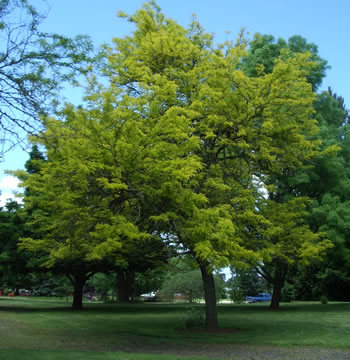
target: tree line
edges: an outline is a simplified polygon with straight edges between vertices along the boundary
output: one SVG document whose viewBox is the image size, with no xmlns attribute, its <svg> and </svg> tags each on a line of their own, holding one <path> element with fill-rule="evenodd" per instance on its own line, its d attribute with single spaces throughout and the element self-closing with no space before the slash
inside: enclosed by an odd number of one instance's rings
<svg viewBox="0 0 350 360">
<path fill-rule="evenodd" d="M 66 275 L 74 286 L 73 309 L 82 309 L 83 286 L 95 273 L 117 273 L 120 294 L 127 300 L 136 273 L 141 273 L 173 257 L 187 257 L 201 273 L 206 307 L 206 327 L 218 327 L 214 274 L 220 268 L 231 266 L 240 271 L 252 269 L 272 285 L 273 291 L 271 307 L 278 310 L 283 286 L 287 283 L 304 284 L 303 298 L 310 299 L 319 293 L 348 301 L 349 288 L 348 199 L 349 180 L 348 161 L 348 114 L 343 99 L 331 91 L 317 92 L 327 69 L 327 62 L 318 55 L 317 46 L 296 35 L 287 41 L 258 33 L 250 40 L 240 33 L 236 40 L 217 44 L 195 19 L 186 29 L 164 15 L 156 3 L 150 1 L 132 15 L 118 14 L 135 25 L 135 31 L 128 36 L 117 38 L 96 57 L 73 58 L 76 68 L 88 61 L 88 70 L 78 72 L 86 76 L 85 99 L 79 107 L 69 104 L 50 113 L 42 111 L 37 113 L 42 130 L 29 137 L 33 147 L 25 170 L 14 171 L 24 189 L 23 204 L 18 214 L 23 231 L 17 237 L 7 232 L 7 220 L 3 222 L 0 265 L 3 277 L 8 275 L 9 251 L 26 258 L 14 264 L 29 264 L 34 268 Z M 1 216 L 11 218 L 13 209 L 3 208 Z M 34 80 L 45 85 L 45 77 Z M 321 282 L 323 287 L 314 290 Z"/>
</svg>

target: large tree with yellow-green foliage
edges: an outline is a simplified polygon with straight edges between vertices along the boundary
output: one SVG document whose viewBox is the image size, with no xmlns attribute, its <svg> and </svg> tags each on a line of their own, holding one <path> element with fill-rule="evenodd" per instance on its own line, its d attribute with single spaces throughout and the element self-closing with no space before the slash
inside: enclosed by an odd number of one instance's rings
<svg viewBox="0 0 350 360">
<path fill-rule="evenodd" d="M 153 229 L 149 216 L 155 213 L 153 208 L 167 196 L 168 188 L 173 188 L 188 180 L 199 166 L 191 153 L 195 143 L 188 135 L 183 119 L 176 119 L 168 126 L 169 117 L 152 118 L 142 113 L 142 101 L 138 112 L 130 104 L 128 94 L 123 101 L 111 88 L 92 98 L 88 109 L 67 107 L 64 113 L 65 122 L 54 119 L 46 119 L 46 130 L 40 140 L 36 138 L 45 148 L 46 161 L 40 164 L 40 171 L 33 173 L 15 172 L 22 180 L 22 184 L 27 190 L 24 198 L 25 210 L 31 214 L 31 227 L 37 229 L 35 237 L 22 239 L 22 247 L 28 250 L 44 252 L 48 255 L 42 266 L 62 269 L 72 281 L 75 289 L 73 307 L 77 309 L 82 307 L 82 288 L 87 279 L 95 272 L 105 270 L 106 265 L 125 265 L 125 249 L 138 242 L 152 237 Z M 175 142 L 187 141 L 187 145 L 179 147 Z"/>
<path fill-rule="evenodd" d="M 64 123 L 48 119 L 44 140 L 49 160 L 46 168 L 37 176 L 28 176 L 23 184 L 43 190 L 38 200 L 40 206 L 52 209 L 39 216 L 38 221 L 49 222 L 41 241 L 23 240 L 23 247 L 40 247 L 50 249 L 50 261 L 69 256 L 73 248 L 79 259 L 100 260 L 114 253 L 117 257 L 119 247 L 132 238 L 141 240 L 151 234 L 168 235 L 169 241 L 178 245 L 179 249 L 192 255 L 201 271 L 204 287 L 206 306 L 206 327 L 214 328 L 218 327 L 213 270 L 233 263 L 239 265 L 261 259 L 258 252 L 250 250 L 246 238 L 247 226 L 266 226 L 272 223 L 256 210 L 256 182 L 263 183 L 271 172 L 278 172 L 284 167 L 297 167 L 317 154 L 317 144 L 310 137 L 316 130 L 312 106 L 314 95 L 306 77 L 314 66 L 308 54 L 290 54 L 287 49 L 277 60 L 272 72 L 267 74 L 259 67 L 260 77 L 250 79 L 241 69 L 242 58 L 246 53 L 241 41 L 215 45 L 212 36 L 204 32 L 197 20 L 186 29 L 164 15 L 155 3 L 151 2 L 131 16 L 120 14 L 135 24 L 135 30 L 130 36 L 114 39 L 114 47 L 107 48 L 108 64 L 104 70 L 108 84 L 92 78 L 85 109 L 67 108 Z M 34 200 L 27 199 L 27 207 Z"/>
<path fill-rule="evenodd" d="M 190 120 L 190 136 L 198 140 L 199 145 L 193 152 L 200 160 L 201 168 L 187 181 L 182 183 L 180 188 L 169 189 L 165 212 L 154 219 L 172 235 L 171 240 L 176 242 L 196 259 L 201 270 L 205 289 L 207 327 L 215 328 L 217 324 L 214 283 L 212 273 L 215 268 L 230 264 L 256 260 L 259 256 L 255 252 L 249 251 L 243 239 L 247 224 L 261 225 L 270 223 L 262 214 L 256 211 L 256 182 L 263 183 L 271 172 L 278 172 L 284 167 L 298 167 L 317 153 L 317 142 L 311 141 L 311 135 L 317 131 L 312 105 L 315 98 L 311 85 L 305 80 L 314 67 L 309 54 L 293 54 L 286 49 L 276 61 L 273 71 L 267 74 L 262 67 L 258 67 L 259 77 L 255 78 L 248 77 L 241 69 L 241 60 L 247 54 L 241 41 L 215 45 L 211 36 L 204 31 L 196 20 L 186 29 L 164 15 L 155 4 L 147 4 L 133 15 L 120 14 L 135 24 L 136 28 L 131 36 L 114 40 L 115 47 L 109 49 L 109 74 L 112 85 L 127 91 L 133 101 L 147 97 L 148 107 L 153 116 L 160 117 L 175 113 L 177 117 L 185 117 Z"/>
</svg>

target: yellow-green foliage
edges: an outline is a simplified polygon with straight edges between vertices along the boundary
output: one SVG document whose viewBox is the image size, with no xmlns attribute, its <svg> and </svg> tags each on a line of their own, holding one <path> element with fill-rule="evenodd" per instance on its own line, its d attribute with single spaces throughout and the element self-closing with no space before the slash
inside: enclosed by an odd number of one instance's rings
<svg viewBox="0 0 350 360">
<path fill-rule="evenodd" d="M 300 54 L 293 56 L 283 53 L 270 74 L 262 74 L 257 78 L 249 78 L 240 69 L 241 58 L 246 54 L 242 39 L 235 45 L 230 41 L 215 48 L 212 37 L 206 34 L 196 20 L 186 30 L 172 20 L 167 19 L 154 4 L 147 4 L 132 16 L 122 14 L 137 26 L 133 36 L 114 40 L 116 49 L 109 49 L 112 83 L 123 88 L 138 99 L 146 99 L 141 110 L 151 123 L 163 120 L 164 132 L 179 122 L 189 127 L 188 138 L 177 138 L 172 141 L 186 147 L 190 139 L 197 144 L 188 152 L 186 163 L 196 162 L 195 170 L 183 172 L 180 168 L 174 175 L 187 173 L 187 179 L 180 184 L 167 183 L 168 207 L 164 214 L 152 217 L 160 223 L 168 223 L 177 239 L 200 261 L 210 263 L 211 267 L 227 265 L 232 262 L 240 264 L 258 259 L 258 255 L 246 249 L 244 233 L 248 225 L 264 228 L 269 221 L 255 210 L 256 187 L 253 182 L 254 177 L 262 180 L 272 172 L 278 172 L 284 167 L 297 168 L 317 154 L 319 144 L 311 139 L 317 130 L 316 121 L 312 118 L 315 95 L 305 78 L 315 65 L 310 60 L 310 54 Z"/>
<path fill-rule="evenodd" d="M 212 267 L 257 260 L 259 256 L 245 246 L 243 233 L 249 224 L 264 226 L 267 221 L 262 214 L 256 214 L 254 178 L 263 179 L 271 172 L 277 172 L 285 166 L 298 167 L 318 153 L 318 142 L 311 140 L 318 127 L 312 117 L 314 94 L 305 77 L 313 66 L 309 55 L 281 56 L 271 73 L 251 79 L 240 70 L 240 59 L 245 55 L 244 40 L 235 45 L 230 42 L 215 47 L 212 38 L 195 21 L 186 29 L 163 15 L 155 4 L 149 3 L 131 16 L 120 14 L 135 24 L 136 28 L 132 35 L 114 40 L 114 47 L 108 48 L 108 65 L 104 70 L 109 83 L 103 86 L 93 77 L 86 98 L 87 108 L 66 107 L 64 122 L 48 118 L 43 143 L 47 149 L 48 162 L 44 165 L 40 174 L 28 175 L 22 184 L 33 190 L 33 195 L 25 199 L 26 208 L 39 208 L 33 220 L 42 226 L 43 237 L 35 245 L 50 252 L 52 258 L 74 256 L 95 259 L 115 252 L 131 239 L 143 240 L 151 230 L 149 220 L 155 221 L 152 226 L 169 232 L 200 261 L 206 261 Z M 21 246 L 35 248 L 34 241 L 23 239 Z M 305 257 L 311 252 L 307 246 L 304 250 Z"/>
<path fill-rule="evenodd" d="M 305 209 L 308 202 L 306 198 L 301 197 L 294 198 L 286 202 L 281 203 L 271 200 L 266 201 L 265 205 L 261 207 L 261 212 L 268 221 L 267 226 L 261 231 L 256 243 L 262 250 L 261 252 L 263 259 L 266 264 L 275 262 L 287 264 L 301 263 L 306 264 L 315 259 L 320 259 L 325 253 L 329 249 L 333 246 L 332 242 L 325 238 L 325 233 L 313 233 L 305 221 L 307 214 Z"/>
</svg>

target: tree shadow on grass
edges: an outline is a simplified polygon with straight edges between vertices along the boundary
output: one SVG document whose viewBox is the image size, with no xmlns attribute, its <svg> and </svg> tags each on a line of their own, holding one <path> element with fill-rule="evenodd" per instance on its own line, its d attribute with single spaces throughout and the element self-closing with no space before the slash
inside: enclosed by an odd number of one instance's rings
<svg viewBox="0 0 350 360">
<path fill-rule="evenodd" d="M 80 310 L 73 310 L 71 306 L 71 302 L 60 305 L 35 303 L 35 300 L 26 304 L 16 304 L 15 302 L 12 304 L 1 304 L 1 298 L 0 300 L 0 312 L 21 312 L 25 313 L 48 312 L 58 312 L 95 313 L 131 314 L 135 313 L 142 314 L 147 314 L 155 312 L 160 314 L 184 312 L 188 304 L 157 304 L 153 305 L 140 303 L 120 304 L 106 304 L 98 303 L 100 304 L 88 303 L 84 304 L 84 308 Z M 205 305 L 197 305 L 202 307 Z"/>
</svg>

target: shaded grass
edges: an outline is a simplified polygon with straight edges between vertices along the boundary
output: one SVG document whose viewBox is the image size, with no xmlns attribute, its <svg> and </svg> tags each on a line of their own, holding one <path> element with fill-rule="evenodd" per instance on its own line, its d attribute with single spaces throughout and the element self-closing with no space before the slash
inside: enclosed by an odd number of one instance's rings
<svg viewBox="0 0 350 360">
<path fill-rule="evenodd" d="M 0 301 L 0 349 L 13 349 L 8 354 L 14 354 L 21 349 L 35 349 L 50 350 L 49 355 L 37 359 L 59 359 L 60 350 L 65 350 L 64 359 L 80 359 L 78 352 L 90 351 L 88 359 L 119 359 L 118 354 L 114 353 L 108 356 L 108 352 L 121 351 L 128 353 L 127 357 L 119 357 L 126 360 L 157 359 L 153 354 L 150 358 L 147 354 L 155 349 L 161 349 L 170 354 L 184 348 L 205 350 L 205 346 L 223 346 L 235 344 L 242 344 L 264 346 L 313 346 L 325 348 L 350 349 L 350 303 L 331 303 L 324 305 L 317 303 L 295 303 L 282 305 L 281 310 L 276 312 L 270 311 L 267 304 L 219 305 L 219 322 L 222 327 L 239 328 L 239 332 L 214 334 L 178 331 L 183 324 L 183 315 L 186 310 L 186 305 L 150 303 L 123 305 L 86 304 L 84 311 L 73 312 L 65 300 L 34 298 L 9 298 L 2 297 Z M 168 358 L 162 355 L 162 359 L 177 360 L 176 354 Z M 136 351 L 144 354 L 129 354 Z M 99 352 L 107 355 L 102 358 Z M 18 358 L 27 359 L 17 354 Z M 5 359 L 12 359 L 7 355 Z M 187 359 L 198 359 L 193 357 Z"/>
<path fill-rule="evenodd" d="M 0 350 L 0 358 L 8 360 L 62 360 L 87 360 L 85 359 L 94 360 L 215 360 L 215 358 L 199 357 L 187 357 L 170 355 L 140 354 L 130 354 L 119 352 L 107 352 L 65 351 L 31 350 L 27 351 L 19 350 Z"/>
</svg>

